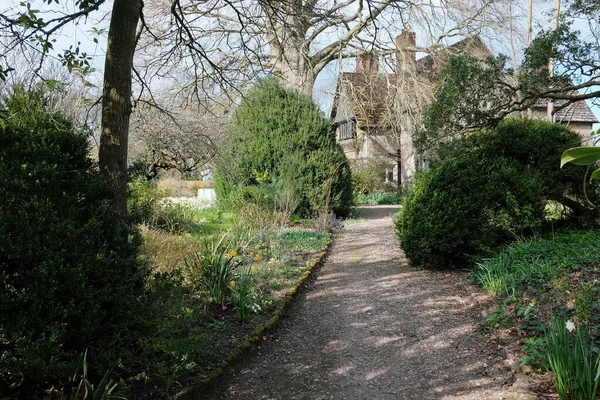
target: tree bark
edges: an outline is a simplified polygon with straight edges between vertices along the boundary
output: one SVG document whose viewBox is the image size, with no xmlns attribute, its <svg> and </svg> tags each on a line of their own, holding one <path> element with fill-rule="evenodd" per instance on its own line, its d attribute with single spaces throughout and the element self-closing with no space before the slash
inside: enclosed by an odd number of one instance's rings
<svg viewBox="0 0 600 400">
<path fill-rule="evenodd" d="M 273 52 L 278 55 L 273 64 L 273 71 L 284 86 L 294 89 L 308 96 L 312 96 L 313 87 L 315 82 L 315 78 L 312 66 L 310 64 L 308 54 L 304 54 L 303 50 L 292 46 L 288 46 L 280 51 Z"/>
<path fill-rule="evenodd" d="M 315 75 L 309 52 L 310 43 L 305 39 L 309 25 L 303 20 L 306 12 L 299 7 L 288 11 L 285 4 L 280 3 L 280 7 L 288 12 L 281 22 L 278 16 L 271 11 L 267 6 L 262 6 L 270 20 L 270 30 L 268 34 L 271 51 L 270 55 L 273 73 L 277 76 L 285 87 L 297 90 L 301 93 L 311 96 L 315 80 Z"/>
<path fill-rule="evenodd" d="M 101 174 L 109 183 L 114 191 L 113 207 L 118 214 L 127 215 L 127 158 L 129 123 L 130 115 L 132 110 L 131 101 L 131 95 L 133 60 L 136 43 L 136 31 L 139 18 L 140 0 L 115 0 L 113 5 L 111 22 L 109 27 L 103 86 L 101 130 L 99 153 L 99 165 Z"/>
</svg>

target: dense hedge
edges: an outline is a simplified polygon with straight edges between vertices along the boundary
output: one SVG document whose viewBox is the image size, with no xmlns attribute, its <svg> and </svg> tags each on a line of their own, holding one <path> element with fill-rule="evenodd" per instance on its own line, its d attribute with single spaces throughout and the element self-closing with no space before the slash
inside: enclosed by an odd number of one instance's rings
<svg viewBox="0 0 600 400">
<path fill-rule="evenodd" d="M 143 291 L 147 270 L 137 259 L 139 237 L 126 221 L 114 214 L 109 206 L 110 190 L 101 178 L 89 156 L 87 136 L 75 129 L 68 117 L 48 110 L 43 93 L 16 90 L 14 95 L 0 101 L 0 395 L 12 385 L 14 390 L 23 394 L 36 383 L 53 382 L 72 375 L 80 355 L 87 349 L 89 363 L 102 369 L 109 357 L 116 363 L 121 356 L 123 341 L 130 338 L 138 297 Z"/>
<path fill-rule="evenodd" d="M 245 188 L 262 185 L 269 185 L 273 188 L 283 188 L 292 183 L 296 186 L 299 199 L 298 212 L 304 215 L 311 215 L 322 206 L 329 180 L 331 184 L 331 196 L 330 203 L 335 212 L 342 215 L 347 213 L 352 204 L 352 191 L 350 169 L 341 148 L 336 143 L 331 121 L 323 117 L 316 104 L 308 97 L 282 87 L 274 80 L 268 79 L 260 82 L 250 91 L 236 111 L 228 136 L 222 145 L 214 179 L 217 197 L 221 203 L 241 193 L 249 194 Z"/>
<path fill-rule="evenodd" d="M 406 198 L 403 209 L 397 219 L 397 228 L 401 244 L 407 256 L 414 265 L 430 267 L 449 267 L 463 264 L 474 256 L 484 254 L 512 237 L 528 234 L 545 225 L 544 210 L 548 200 L 563 202 L 570 205 L 579 204 L 583 172 L 580 167 L 570 166 L 560 169 L 560 155 L 565 149 L 578 145 L 581 140 L 579 136 L 562 125 L 523 119 L 507 119 L 494 128 L 479 131 L 441 148 L 438 161 L 434 163 L 431 170 L 421 175 L 414 189 Z"/>
</svg>

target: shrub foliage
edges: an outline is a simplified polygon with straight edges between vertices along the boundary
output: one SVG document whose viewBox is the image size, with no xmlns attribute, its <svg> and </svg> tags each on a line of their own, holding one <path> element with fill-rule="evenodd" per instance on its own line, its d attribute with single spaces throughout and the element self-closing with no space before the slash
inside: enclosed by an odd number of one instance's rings
<svg viewBox="0 0 600 400">
<path fill-rule="evenodd" d="M 442 147 L 439 152 L 439 159 L 428 172 L 422 174 L 414 189 L 407 197 L 397 223 L 399 238 L 408 258 L 416 265 L 435 267 L 446 267 L 463 263 L 476 255 L 484 254 L 512 237 L 528 234 L 544 225 L 544 209 L 549 199 L 565 204 L 582 215 L 587 214 L 582 195 L 582 169 L 574 166 L 559 169 L 560 154 L 566 149 L 578 145 L 581 139 L 577 134 L 558 124 L 522 119 L 507 119 L 494 128 L 475 132 L 464 139 L 455 141 Z"/>
<path fill-rule="evenodd" d="M 278 190 L 289 193 L 291 185 L 299 198 L 296 211 L 308 216 L 318 211 L 327 200 L 327 190 L 331 188 L 329 203 L 338 214 L 347 214 L 352 203 L 352 192 L 350 170 L 342 150 L 336 143 L 331 122 L 323 116 L 311 99 L 296 92 L 282 87 L 274 80 L 268 79 L 262 81 L 250 91 L 236 111 L 228 137 L 221 147 L 219 160 L 215 173 L 215 190 L 221 204 L 238 196 L 251 197 L 254 190 L 248 187 L 269 186 L 275 196 Z"/>
<path fill-rule="evenodd" d="M 353 189 L 355 196 L 360 195 L 368 195 L 376 193 L 385 192 L 385 180 L 387 171 L 390 169 L 390 162 L 371 160 L 364 163 L 352 163 L 352 177 Z"/>
<path fill-rule="evenodd" d="M 92 364 L 103 365 L 98 357 L 110 357 L 106 348 L 119 349 L 134 319 L 136 299 L 143 290 L 147 269 L 137 260 L 138 238 L 128 223 L 114 214 L 108 204 L 111 194 L 88 155 L 88 141 L 85 134 L 76 130 L 68 117 L 56 112 L 49 111 L 43 93 L 15 90 L 14 94 L 0 101 L 0 393 L 12 386 L 21 391 L 32 383 L 53 382 L 72 375 L 79 357 L 87 348 Z"/>
</svg>

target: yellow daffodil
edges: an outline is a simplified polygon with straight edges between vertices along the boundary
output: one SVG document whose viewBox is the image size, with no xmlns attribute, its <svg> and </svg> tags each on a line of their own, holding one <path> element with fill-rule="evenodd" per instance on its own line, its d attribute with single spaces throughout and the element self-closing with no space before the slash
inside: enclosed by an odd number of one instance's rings
<svg viewBox="0 0 600 400">
<path fill-rule="evenodd" d="M 233 280 L 232 279 L 229 283 L 229 286 L 233 288 L 236 286 L 236 282 Z"/>
<path fill-rule="evenodd" d="M 260 261 L 261 259 L 261 257 L 257 255 L 254 259 L 256 261 Z"/>
<path fill-rule="evenodd" d="M 250 252 L 249 254 L 252 258 L 255 254 L 254 252 Z"/>
<path fill-rule="evenodd" d="M 236 251 L 232 251 L 232 252 L 226 254 L 226 258 L 229 259 L 233 258 L 237 256 L 237 252 Z"/>
<path fill-rule="evenodd" d="M 253 269 L 257 269 L 258 268 L 258 264 L 256 263 L 255 262 L 252 266 Z"/>
</svg>

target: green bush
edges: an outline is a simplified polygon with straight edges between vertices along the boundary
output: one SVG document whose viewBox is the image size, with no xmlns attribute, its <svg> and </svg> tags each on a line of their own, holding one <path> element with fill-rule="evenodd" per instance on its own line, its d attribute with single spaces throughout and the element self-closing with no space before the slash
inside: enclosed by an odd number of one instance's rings
<svg viewBox="0 0 600 400">
<path fill-rule="evenodd" d="M 124 219 L 113 212 L 110 206 L 111 192 L 89 157 L 87 136 L 75 129 L 69 118 L 60 113 L 49 111 L 43 93 L 18 90 L 0 101 L 0 394 L 13 384 L 22 392 L 44 382 L 54 382 L 61 377 L 68 377 L 75 370 L 78 357 L 88 348 L 88 358 L 103 374 L 107 369 L 106 358 L 117 353 L 123 357 L 126 345 L 131 343 L 136 314 L 137 299 L 143 291 L 148 269 L 138 261 L 139 236 Z"/>
<path fill-rule="evenodd" d="M 355 196 L 372 194 L 381 192 L 384 187 L 387 172 L 390 168 L 390 163 L 385 161 L 379 161 L 371 160 L 365 163 L 353 163 L 351 168 L 352 176 L 353 191 Z"/>
<path fill-rule="evenodd" d="M 161 200 L 168 196 L 167 192 L 157 187 L 155 182 L 139 176 L 130 176 L 128 187 L 128 212 L 133 223 L 140 224 L 149 224 Z"/>
<path fill-rule="evenodd" d="M 576 201 L 581 192 L 577 185 L 581 185 L 582 170 L 578 167 L 559 169 L 559 161 L 562 151 L 578 144 L 581 140 L 577 134 L 560 125 L 525 119 L 509 119 L 500 123 L 496 128 L 475 132 L 465 139 L 455 141 L 440 150 L 438 161 L 434 163 L 431 170 L 421 175 L 414 189 L 406 198 L 397 225 L 400 242 L 407 256 L 415 266 L 448 267 L 464 264 L 475 256 L 485 254 L 510 239 L 528 234 L 544 225 L 546 204 L 550 200 L 567 203 L 573 206 L 583 204 Z"/>
<path fill-rule="evenodd" d="M 296 212 L 306 216 L 316 214 L 327 200 L 327 193 L 330 188 L 329 204 L 339 215 L 347 214 L 352 204 L 352 193 L 350 169 L 341 148 L 336 144 L 331 121 L 325 118 L 311 99 L 296 92 L 282 87 L 272 79 L 262 81 L 250 91 L 236 111 L 228 136 L 221 147 L 213 182 L 220 205 L 231 208 L 236 206 L 235 200 L 239 191 L 247 193 L 247 188 L 265 184 L 283 188 L 289 187 L 291 180 L 299 199 Z"/>
</svg>

